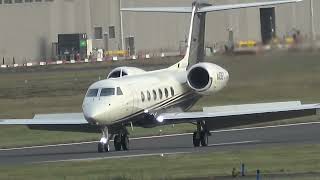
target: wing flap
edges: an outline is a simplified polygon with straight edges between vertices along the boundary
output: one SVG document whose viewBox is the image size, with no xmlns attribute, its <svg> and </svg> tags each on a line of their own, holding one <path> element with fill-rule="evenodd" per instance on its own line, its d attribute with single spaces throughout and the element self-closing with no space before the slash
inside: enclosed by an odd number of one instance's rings
<svg viewBox="0 0 320 180">
<path fill-rule="evenodd" d="M 35 115 L 33 119 L 0 119 L 0 125 L 73 125 L 84 124 L 88 124 L 88 123 L 85 119 L 82 113 L 66 113 L 62 114 L 41 114 Z"/>
<path fill-rule="evenodd" d="M 218 112 L 233 112 L 249 110 L 268 110 L 275 109 L 275 110 L 283 108 L 297 107 L 302 105 L 300 101 L 291 101 L 287 102 L 278 102 L 268 103 L 250 104 L 232 105 L 223 106 L 207 107 L 203 107 L 203 112 L 213 113 Z"/>
</svg>

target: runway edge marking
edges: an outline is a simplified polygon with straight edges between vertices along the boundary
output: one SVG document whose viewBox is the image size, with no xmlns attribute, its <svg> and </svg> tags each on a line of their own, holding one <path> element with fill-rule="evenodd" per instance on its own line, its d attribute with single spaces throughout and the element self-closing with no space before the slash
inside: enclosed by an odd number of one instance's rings
<svg viewBox="0 0 320 180">
<path fill-rule="evenodd" d="M 236 145 L 245 144 L 258 143 L 262 141 L 258 140 L 252 140 L 250 141 L 242 141 L 236 142 L 222 143 L 211 144 L 207 145 L 210 147 L 215 146 L 221 146 L 232 145 Z"/>
<path fill-rule="evenodd" d="M 157 156 L 172 155 L 187 154 L 191 154 L 194 152 L 192 151 L 179 151 L 181 152 L 162 153 L 146 153 L 142 154 L 124 155 L 115 156 L 103 157 L 83 158 L 67 159 L 62 160 L 46 161 L 36 162 L 32 164 L 35 164 L 50 163 L 69 162 L 70 162 L 91 161 L 107 159 L 118 159 L 127 158 L 144 157 Z M 248 141 L 230 142 L 223 143 L 211 144 L 207 145 L 210 147 L 214 146 L 233 145 L 246 144 L 262 142 L 258 140 L 251 140 L 253 141 Z"/>
<path fill-rule="evenodd" d="M 143 154 L 125 155 L 114 156 L 104 157 L 100 157 L 88 158 L 70 159 L 61 160 L 49 161 L 36 162 L 32 164 L 52 163 L 65 162 L 74 162 L 79 161 L 77 162 L 84 161 L 91 161 L 107 159 L 117 159 L 126 158 L 143 157 L 158 156 L 171 155 L 184 154 L 188 154 L 192 152 L 190 152 L 184 151 L 186 152 L 181 152 L 163 153 L 149 153 Z"/>
<path fill-rule="evenodd" d="M 256 127 L 243 128 L 229 129 L 212 131 L 210 132 L 214 133 L 226 132 L 241 131 L 250 130 L 263 129 L 274 128 L 285 127 L 298 126 L 305 125 L 320 124 L 320 122 L 308 122 L 306 123 L 297 123 L 293 124 L 277 125 L 268 126 Z M 26 149 L 45 148 L 52 147 L 66 146 L 79 145 L 87 144 L 96 143 L 99 141 L 85 141 L 87 142 L 69 143 L 59 144 L 47 145 L 31 146 L 14 148 L 2 149 L 0 149 L 0 151 L 23 150 Z M 183 133 L 179 134 L 164 135 L 154 136 L 142 137 L 134 138 L 130 138 L 130 140 L 134 140 L 149 139 L 157 138 L 174 137 L 179 136 L 192 135 L 192 133 Z"/>
</svg>

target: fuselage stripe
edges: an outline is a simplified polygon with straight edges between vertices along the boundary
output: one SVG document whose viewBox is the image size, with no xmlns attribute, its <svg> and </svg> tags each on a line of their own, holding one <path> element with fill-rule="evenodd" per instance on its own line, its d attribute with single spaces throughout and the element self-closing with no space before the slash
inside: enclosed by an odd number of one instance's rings
<svg viewBox="0 0 320 180">
<path fill-rule="evenodd" d="M 154 109 L 160 108 L 172 106 L 176 102 L 181 99 L 188 96 L 188 95 L 192 95 L 194 93 L 191 91 L 187 91 L 187 92 L 178 96 L 174 97 L 171 98 L 163 102 L 160 102 L 148 108 L 145 108 L 148 109 L 149 111 L 156 110 Z M 145 109 L 143 109 L 141 110 L 136 112 L 126 117 L 122 118 L 118 120 L 111 124 L 114 124 L 125 121 L 129 119 L 142 114 L 143 112 L 144 114 Z"/>
</svg>

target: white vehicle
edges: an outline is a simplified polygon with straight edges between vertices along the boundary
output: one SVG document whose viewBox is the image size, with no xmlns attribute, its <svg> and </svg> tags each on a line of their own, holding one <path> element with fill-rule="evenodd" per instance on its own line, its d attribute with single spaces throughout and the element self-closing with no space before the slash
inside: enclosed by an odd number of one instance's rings
<svg viewBox="0 0 320 180">
<path fill-rule="evenodd" d="M 202 96 L 211 95 L 221 90 L 226 86 L 229 79 L 229 73 L 220 66 L 210 63 L 202 62 L 204 55 L 205 17 L 207 12 L 262 6 L 266 6 L 299 2 L 296 0 L 286 0 L 255 3 L 213 6 L 195 0 L 191 7 L 173 8 L 126 8 L 121 10 L 126 11 L 159 12 L 191 13 L 191 20 L 186 55 L 181 61 L 168 68 L 149 72 L 134 67 L 120 67 L 111 71 L 106 79 L 96 82 L 90 86 L 84 99 L 82 107 L 83 113 L 38 115 L 31 119 L 0 120 L 0 124 L 22 124 L 31 126 L 50 126 L 61 125 L 66 127 L 70 125 L 74 127 L 88 125 L 101 128 L 102 136 L 98 144 L 98 152 L 109 152 L 109 140 L 114 137 L 114 146 L 116 151 L 129 150 L 128 126 L 136 126 L 148 128 L 163 125 L 182 123 L 192 123 L 197 126 L 193 136 L 193 143 L 195 147 L 208 145 L 208 138 L 210 130 L 291 118 L 311 115 L 315 115 L 320 107 L 319 104 L 311 104 L 303 105 L 299 102 L 289 102 L 254 104 L 225 106 L 209 108 L 199 112 L 187 112 Z"/>
</svg>

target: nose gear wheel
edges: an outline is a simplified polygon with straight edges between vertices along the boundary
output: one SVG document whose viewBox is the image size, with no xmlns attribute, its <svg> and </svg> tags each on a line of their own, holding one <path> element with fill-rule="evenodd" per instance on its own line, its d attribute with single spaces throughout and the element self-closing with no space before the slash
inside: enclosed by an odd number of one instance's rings
<svg viewBox="0 0 320 180">
<path fill-rule="evenodd" d="M 112 134 L 110 138 L 109 136 L 108 127 L 104 126 L 106 127 L 102 127 L 101 129 L 102 133 L 102 136 L 98 144 L 98 148 L 97 149 L 99 153 L 105 152 L 109 152 L 110 150 L 109 142 L 113 135 Z"/>
</svg>

